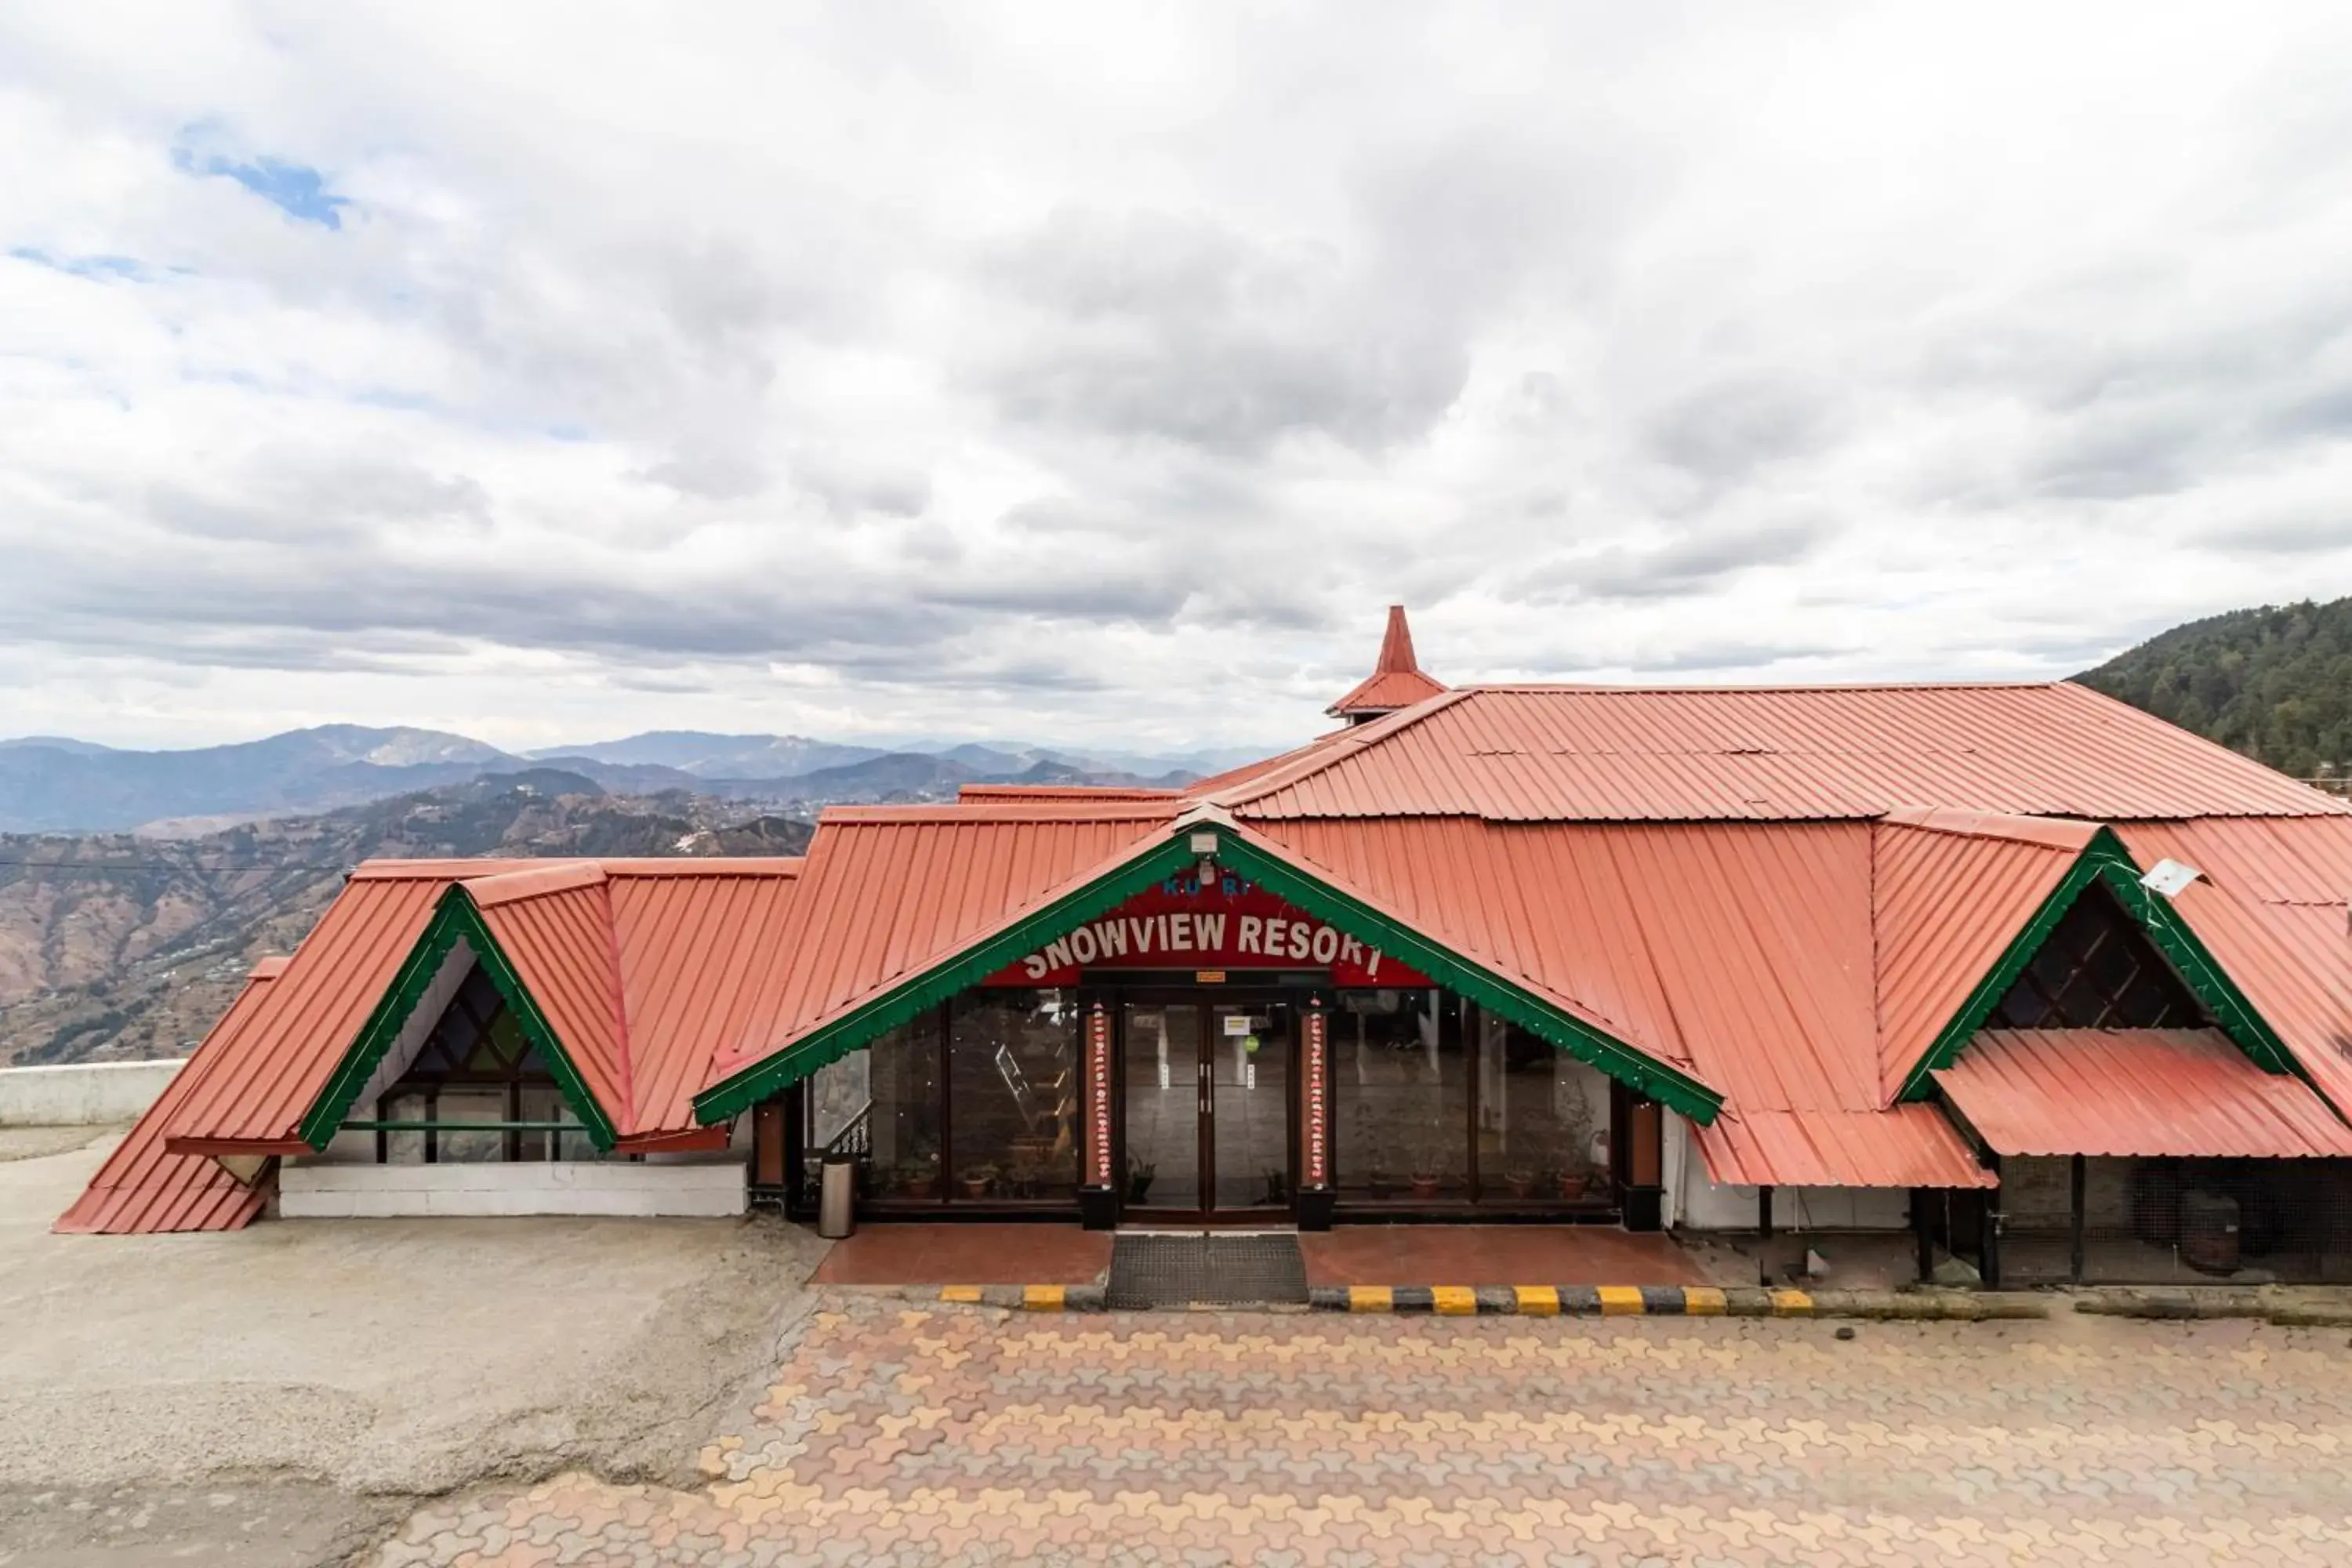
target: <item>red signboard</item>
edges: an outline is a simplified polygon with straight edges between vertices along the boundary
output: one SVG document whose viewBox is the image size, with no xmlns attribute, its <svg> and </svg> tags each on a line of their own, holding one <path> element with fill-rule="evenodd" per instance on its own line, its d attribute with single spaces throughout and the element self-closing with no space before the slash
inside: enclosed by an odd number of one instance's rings
<svg viewBox="0 0 2352 1568">
<path fill-rule="evenodd" d="M 1227 874 L 1205 885 L 1189 873 L 1148 889 L 1109 912 L 1086 921 L 988 978 L 992 985 L 1058 986 L 1076 984 L 1081 970 L 1161 969 L 1202 972 L 1277 969 L 1328 970 L 1334 985 L 1418 988 L 1429 984 L 1427 978 L 1339 928 L 1295 907 L 1267 890 Z"/>
</svg>

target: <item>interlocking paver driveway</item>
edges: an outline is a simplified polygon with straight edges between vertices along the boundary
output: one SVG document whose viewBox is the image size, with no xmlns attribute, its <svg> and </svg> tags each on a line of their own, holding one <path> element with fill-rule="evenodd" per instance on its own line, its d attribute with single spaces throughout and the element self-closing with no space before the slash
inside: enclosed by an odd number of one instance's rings
<svg viewBox="0 0 2352 1568">
<path fill-rule="evenodd" d="M 1217 1316 L 1040 1317 L 854 1300 L 811 1318 L 763 1400 L 703 1456 L 710 1487 L 691 1494 L 575 1477 L 450 1501 L 418 1514 L 380 1554 L 382 1564 L 780 1563 L 2312 1563 L 2352 1561 L 2352 1367 L 2340 1335 L 2230 1324 L 1862 1325 L 1850 1343 L 1819 1322 Z"/>
</svg>

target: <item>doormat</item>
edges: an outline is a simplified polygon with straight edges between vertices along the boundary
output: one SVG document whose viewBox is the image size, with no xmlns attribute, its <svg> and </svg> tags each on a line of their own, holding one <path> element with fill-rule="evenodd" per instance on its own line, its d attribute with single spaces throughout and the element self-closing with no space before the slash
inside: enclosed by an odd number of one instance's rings
<svg viewBox="0 0 2352 1568">
<path fill-rule="evenodd" d="M 1308 1300 L 1304 1258 L 1296 1235 L 1137 1234 L 1116 1237 L 1106 1292 L 1106 1306 L 1116 1310 L 1206 1305 L 1244 1305 L 1303 1303 Z"/>
</svg>

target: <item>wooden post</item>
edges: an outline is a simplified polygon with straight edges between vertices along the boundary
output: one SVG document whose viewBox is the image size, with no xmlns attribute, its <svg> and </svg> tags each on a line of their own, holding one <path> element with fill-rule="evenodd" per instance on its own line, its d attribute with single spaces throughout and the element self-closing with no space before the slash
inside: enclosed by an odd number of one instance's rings
<svg viewBox="0 0 2352 1568">
<path fill-rule="evenodd" d="M 1911 1209 L 1916 1235 L 1917 1275 L 1920 1283 L 1927 1283 L 1934 1273 L 1934 1241 L 1932 1228 L 1932 1208 L 1938 1196 L 1936 1189 L 1914 1188 L 1911 1194 Z"/>
<path fill-rule="evenodd" d="M 1773 1212 L 1774 1187 L 1770 1185 L 1760 1185 L 1758 1189 L 1759 1205 L 1759 1227 L 1760 1236 L 1768 1239 L 1774 1235 Z"/>
<path fill-rule="evenodd" d="M 1998 1184 L 1987 1192 L 1981 1220 L 1979 1264 L 1981 1282 L 1987 1289 L 1999 1289 L 2000 1279 L 2000 1237 L 2002 1224 L 2001 1190 Z M 1989 1155 L 1990 1163 L 1997 1179 L 1999 1174 L 1999 1155 Z"/>
<path fill-rule="evenodd" d="M 2071 1281 L 2079 1285 L 2083 1280 L 2085 1269 L 2086 1156 L 2077 1152 L 2072 1158 L 2070 1187 L 2071 1258 Z"/>
</svg>

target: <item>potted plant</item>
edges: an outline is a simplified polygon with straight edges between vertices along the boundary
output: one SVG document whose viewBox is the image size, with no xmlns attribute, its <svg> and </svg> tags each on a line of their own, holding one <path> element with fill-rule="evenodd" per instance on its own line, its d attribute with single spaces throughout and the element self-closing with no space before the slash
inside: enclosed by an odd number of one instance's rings
<svg viewBox="0 0 2352 1568">
<path fill-rule="evenodd" d="M 964 1196 L 969 1199 L 979 1199 L 986 1197 L 1000 1173 L 997 1167 L 992 1163 L 983 1163 L 963 1168 L 959 1176 Z"/>
<path fill-rule="evenodd" d="M 1385 1199 L 1392 1194 L 1393 1184 L 1390 1175 L 1382 1168 L 1375 1167 L 1368 1173 L 1367 1182 L 1370 1196 L 1376 1200 Z"/>
<path fill-rule="evenodd" d="M 917 1199 L 927 1199 L 938 1196 L 939 1163 L 936 1152 L 917 1153 L 897 1168 L 897 1188 L 901 1196 Z"/>
<path fill-rule="evenodd" d="M 1424 1201 L 1433 1199 L 1438 1195 L 1441 1176 L 1433 1171 L 1416 1170 L 1409 1175 L 1410 1192 L 1413 1199 Z"/>
<path fill-rule="evenodd" d="M 1593 1110 L 1587 1089 L 1580 1077 L 1569 1077 L 1562 1085 L 1559 1105 L 1561 1131 L 1565 1142 L 1564 1160 L 1559 1173 L 1559 1194 L 1561 1201 L 1574 1203 L 1583 1200 L 1588 1184 L 1588 1162 L 1593 1130 Z"/>
<path fill-rule="evenodd" d="M 1537 1179 L 1536 1172 L 1522 1168 L 1507 1171 L 1504 1178 L 1505 1184 L 1511 1196 L 1517 1200 L 1528 1200 L 1534 1192 Z"/>
<path fill-rule="evenodd" d="M 1130 1204 L 1139 1205 L 1146 1202 L 1149 1191 L 1156 1175 L 1156 1163 L 1129 1157 L 1127 1172 L 1127 1198 Z"/>
</svg>

